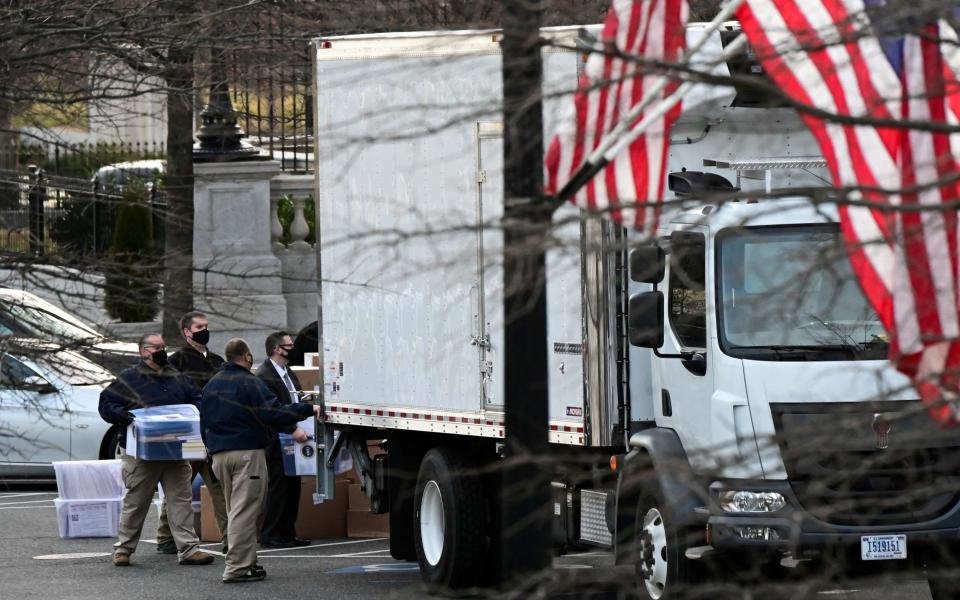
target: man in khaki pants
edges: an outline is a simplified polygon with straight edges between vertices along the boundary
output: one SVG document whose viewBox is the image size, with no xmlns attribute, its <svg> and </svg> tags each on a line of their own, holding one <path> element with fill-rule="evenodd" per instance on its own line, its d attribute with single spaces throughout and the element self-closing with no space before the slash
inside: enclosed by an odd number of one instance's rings
<svg viewBox="0 0 960 600">
<path fill-rule="evenodd" d="M 158 484 L 162 486 L 169 505 L 169 517 L 171 532 L 177 547 L 180 565 L 204 565 L 213 562 L 213 556 L 199 550 L 199 543 L 193 528 L 193 513 L 191 505 L 191 487 L 192 469 L 186 460 L 146 460 L 127 456 L 124 449 L 122 460 L 122 474 L 127 493 L 124 498 L 119 530 L 119 540 L 114 544 L 113 565 L 118 566 L 130 566 L 130 556 L 137 547 L 145 519 Z M 133 422 L 132 410 L 145 407 L 182 404 L 196 404 L 197 398 L 195 388 L 174 369 L 167 367 L 166 346 L 160 334 L 146 334 L 140 339 L 139 346 L 141 361 L 134 367 L 126 369 L 100 394 L 99 413 L 104 420 L 117 426 L 120 447 L 126 449 L 126 427 Z"/>
<path fill-rule="evenodd" d="M 271 443 L 271 428 L 286 428 L 313 414 L 319 414 L 319 408 L 309 404 L 297 403 L 281 406 L 264 382 L 251 373 L 253 358 L 248 343 L 236 337 L 227 343 L 224 352 L 227 362 L 218 374 L 213 377 L 204 389 L 200 407 L 201 427 L 206 445 L 213 458 L 213 470 L 223 487 L 228 517 L 227 534 L 229 542 L 223 579 L 224 583 L 248 582 L 265 579 L 266 571 L 257 563 L 256 545 L 257 521 L 265 496 L 268 480 L 264 449 Z"/>
</svg>

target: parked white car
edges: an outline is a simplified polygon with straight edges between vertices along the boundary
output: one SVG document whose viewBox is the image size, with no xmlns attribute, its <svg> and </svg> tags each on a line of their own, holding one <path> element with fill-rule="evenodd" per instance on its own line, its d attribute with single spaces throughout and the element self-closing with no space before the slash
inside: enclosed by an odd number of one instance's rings
<svg viewBox="0 0 960 600">
<path fill-rule="evenodd" d="M 51 462 L 67 460 L 93 460 L 112 457 L 116 454 L 115 434 L 111 427 L 100 418 L 98 411 L 99 394 L 114 378 L 110 372 L 77 352 L 66 350 L 44 342 L 20 338 L 9 338 L 0 347 L 0 479 L 50 479 L 55 475 Z"/>
<path fill-rule="evenodd" d="M 137 345 L 109 338 L 78 317 L 55 305 L 29 292 L 10 288 L 0 288 L 0 338 L 9 336 L 35 338 L 59 344 L 65 349 L 74 350 L 115 373 L 136 363 L 139 357 Z"/>
</svg>

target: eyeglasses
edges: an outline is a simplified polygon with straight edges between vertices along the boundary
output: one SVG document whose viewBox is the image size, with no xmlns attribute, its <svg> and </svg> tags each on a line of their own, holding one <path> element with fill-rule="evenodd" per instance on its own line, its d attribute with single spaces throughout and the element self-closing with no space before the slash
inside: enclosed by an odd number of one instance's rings
<svg viewBox="0 0 960 600">
<path fill-rule="evenodd" d="M 148 348 L 146 349 L 152 348 L 156 350 L 166 350 L 166 346 L 164 345 L 147 344 L 140 347 L 144 348 Z"/>
<path fill-rule="evenodd" d="M 277 347 L 279 347 L 286 350 L 290 350 L 294 348 L 294 344 L 282 344 Z"/>
</svg>

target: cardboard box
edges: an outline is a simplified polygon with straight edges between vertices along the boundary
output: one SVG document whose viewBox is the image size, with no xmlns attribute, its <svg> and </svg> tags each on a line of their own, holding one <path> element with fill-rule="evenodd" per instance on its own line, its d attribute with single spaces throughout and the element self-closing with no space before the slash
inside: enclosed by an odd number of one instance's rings
<svg viewBox="0 0 960 600">
<path fill-rule="evenodd" d="M 319 389 L 319 367 L 305 367 L 291 366 L 290 369 L 297 377 L 301 385 L 302 390 L 309 392 L 311 392 Z"/>
<path fill-rule="evenodd" d="M 211 496 L 205 485 L 200 488 L 201 495 L 200 526 L 198 533 L 199 539 L 204 542 L 221 542 L 222 536 L 216 519 Z"/>
<path fill-rule="evenodd" d="M 368 510 L 349 510 L 347 514 L 347 537 L 353 538 L 382 537 L 389 537 L 389 513 L 377 514 L 372 513 Z"/>
<path fill-rule="evenodd" d="M 337 538 L 345 537 L 347 532 L 346 516 L 348 503 L 349 485 L 346 481 L 336 481 L 334 493 L 336 499 L 316 505 L 312 504 L 316 483 L 314 477 L 301 477 L 301 490 L 298 517 L 295 527 L 298 537 L 306 539 Z"/>
<path fill-rule="evenodd" d="M 357 483 L 353 483 L 349 485 L 348 504 L 348 508 L 350 511 L 359 510 L 370 510 L 371 504 L 370 500 L 363 490 L 361 484 Z"/>
</svg>

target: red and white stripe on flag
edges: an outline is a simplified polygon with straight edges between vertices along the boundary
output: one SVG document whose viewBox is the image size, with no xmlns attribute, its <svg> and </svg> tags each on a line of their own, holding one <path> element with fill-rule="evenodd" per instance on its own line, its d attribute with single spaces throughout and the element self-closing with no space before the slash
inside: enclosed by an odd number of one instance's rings
<svg viewBox="0 0 960 600">
<path fill-rule="evenodd" d="M 574 175 L 590 154 L 644 96 L 662 80 L 663 74 L 644 67 L 644 61 L 673 63 L 681 56 L 685 43 L 685 32 L 688 10 L 686 0 L 613 0 L 600 37 L 607 52 L 595 52 L 588 57 L 569 116 L 563 120 L 551 141 L 545 160 L 547 194 L 556 194 Z M 681 110 L 679 105 L 652 125 L 623 152 L 613 160 L 571 199 L 576 205 L 587 210 L 603 212 L 622 225 L 651 233 L 657 227 L 664 184 L 664 175 L 670 128 Z M 660 94 L 663 99 L 676 89 L 676 84 L 671 84 Z M 635 122 L 644 118 L 640 113 Z"/>
<path fill-rule="evenodd" d="M 891 337 L 890 359 L 911 379 L 935 420 L 955 424 L 960 416 L 960 320 L 956 206 L 958 186 L 949 178 L 959 172 L 949 133 L 912 129 L 843 124 L 803 115 L 827 160 L 835 186 L 854 188 L 840 208 L 841 226 L 856 276 Z M 844 116 L 946 123 L 957 120 L 958 99 L 953 73 L 938 42 L 938 25 L 929 25 L 922 35 L 905 35 L 898 48 L 900 64 L 892 61 L 871 26 L 862 0 L 747 0 L 738 11 L 738 18 L 766 73 L 795 101 L 830 113 Z"/>
</svg>

